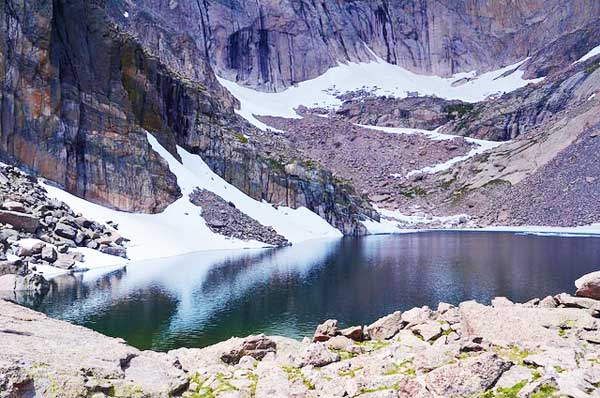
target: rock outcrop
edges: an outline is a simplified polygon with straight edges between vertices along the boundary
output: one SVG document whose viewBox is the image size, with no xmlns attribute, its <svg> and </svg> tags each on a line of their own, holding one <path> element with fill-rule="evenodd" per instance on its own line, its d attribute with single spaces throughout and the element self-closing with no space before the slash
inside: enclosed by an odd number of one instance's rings
<svg viewBox="0 0 600 398">
<path fill-rule="evenodd" d="M 462 71 L 484 71 L 511 64 L 547 47 L 558 38 L 588 24 L 596 23 L 600 13 L 600 6 L 595 0 L 578 0 L 567 4 L 559 0 L 521 0 L 511 3 L 482 0 L 439 1 L 363 0 L 344 2 L 329 0 L 319 2 L 265 0 L 258 2 L 244 0 L 219 2 L 180 0 L 166 2 L 148 1 L 141 5 L 125 0 L 111 0 L 113 18 L 154 46 L 163 48 L 164 57 L 175 60 L 181 70 L 192 75 L 202 75 L 207 66 L 199 61 L 197 71 L 190 60 L 199 55 L 208 61 L 219 76 L 265 90 L 281 89 L 317 76 L 341 62 L 374 60 L 375 56 L 419 73 L 447 75 Z M 570 56 L 581 56 L 598 43 L 580 42 L 570 48 L 562 46 L 553 52 L 556 62 L 567 62 Z M 530 72 L 535 75 L 547 70 L 542 66 Z"/>
<path fill-rule="evenodd" d="M 214 232 L 222 235 L 243 240 L 254 240 L 272 245 L 278 247 L 286 246 L 290 243 L 272 228 L 261 224 L 236 208 L 234 204 L 207 190 L 197 189 L 190 194 L 190 202 L 197 206 L 201 207 L 201 214 L 208 227 Z"/>
<path fill-rule="evenodd" d="M 140 34 L 129 34 L 122 13 L 117 21 L 106 14 L 119 9 L 111 2 L 98 1 L 58 0 L 32 4 L 30 0 L 10 0 L 0 5 L 2 42 L 0 68 L 4 71 L 1 90 L 3 115 L 0 133 L 0 157 L 55 182 L 68 191 L 87 200 L 124 211 L 159 212 L 182 195 L 175 179 L 167 164 L 151 147 L 146 138 L 146 131 L 150 132 L 177 158 L 176 144 L 200 155 L 221 176 L 254 198 L 292 207 L 307 206 L 346 234 L 365 234 L 365 229 L 359 221 L 379 217 L 366 201 L 354 192 L 352 187 L 339 182 L 326 170 L 308 166 L 285 140 L 279 139 L 277 155 L 272 154 L 272 148 L 261 143 L 260 135 L 233 113 L 233 101 L 216 82 L 211 70 L 200 58 L 194 62 L 196 73 L 183 73 L 186 64 L 176 62 L 181 53 L 174 58 L 166 56 L 157 43 Z"/>
<path fill-rule="evenodd" d="M 584 62 L 571 65 L 566 69 L 557 71 L 540 83 L 527 86 L 497 98 L 482 102 L 468 108 L 454 121 L 444 126 L 441 130 L 444 132 L 497 141 L 511 140 L 551 121 L 562 111 L 582 102 L 586 102 L 589 98 L 598 88 L 598 71 L 600 64 L 600 57 L 595 57 Z M 597 34 L 600 35 L 600 27 L 597 27 Z"/>
<path fill-rule="evenodd" d="M 106 337 L 86 329 L 53 319 L 6 301 L 0 302 L 0 397 L 26 396 L 34 392 L 45 397 L 60 389 L 60 396 L 68 398 L 81 396 L 150 397 L 180 396 L 187 397 L 367 397 L 371 398 L 506 397 L 597 396 L 600 388 L 599 342 L 600 322 L 598 318 L 600 301 L 561 294 L 518 304 L 501 297 L 494 299 L 490 307 L 468 300 L 457 307 L 441 302 L 436 311 L 423 307 L 395 313 L 376 321 L 367 328 L 372 339 L 355 341 L 343 336 L 335 320 L 328 320 L 316 329 L 317 342 L 306 339 L 302 342 L 283 337 L 259 335 L 232 339 L 204 348 L 182 348 L 165 353 L 138 350 L 126 345 L 123 340 Z"/>
<path fill-rule="evenodd" d="M 50 265 L 67 270 L 74 268 L 77 261 L 83 260 L 83 255 L 72 250 L 81 247 L 98 250 L 102 252 L 126 258 L 126 246 L 128 239 L 120 235 L 114 226 L 105 225 L 76 214 L 63 202 L 49 198 L 44 187 L 39 184 L 36 179 L 20 171 L 16 167 L 0 165 L 0 275 L 9 274 L 15 275 L 17 284 L 22 287 L 30 285 L 28 280 L 17 278 L 27 276 L 30 272 L 35 271 L 37 266 Z"/>
</svg>

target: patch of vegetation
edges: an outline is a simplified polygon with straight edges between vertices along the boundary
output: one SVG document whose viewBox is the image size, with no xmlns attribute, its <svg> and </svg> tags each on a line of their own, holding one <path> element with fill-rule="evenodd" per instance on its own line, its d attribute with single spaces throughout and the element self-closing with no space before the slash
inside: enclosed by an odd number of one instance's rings
<svg viewBox="0 0 600 398">
<path fill-rule="evenodd" d="M 526 378 L 518 383 L 511 387 L 502 388 L 498 388 L 494 391 L 495 390 L 489 390 L 485 392 L 482 396 L 482 398 L 517 398 L 520 391 L 527 383 Z"/>
<path fill-rule="evenodd" d="M 355 345 L 369 348 L 373 351 L 376 351 L 386 347 L 390 345 L 391 343 L 387 341 L 375 340 L 365 340 L 367 341 L 359 342 L 355 342 Z"/>
<path fill-rule="evenodd" d="M 196 373 L 195 375 L 190 378 L 190 385 L 193 383 L 199 386 L 195 389 L 189 389 L 188 392 L 190 392 L 192 398 L 215 398 L 219 394 L 223 392 L 230 391 L 239 391 L 239 389 L 230 383 L 227 377 L 222 373 L 218 373 L 216 376 L 217 380 L 221 383 L 218 387 L 213 389 L 210 385 L 205 385 L 206 381 L 201 379 L 200 375 Z"/>
<path fill-rule="evenodd" d="M 344 350 L 332 349 L 330 349 L 331 351 L 336 353 L 339 355 L 341 360 L 345 360 L 350 359 L 355 357 L 356 355 L 355 353 Z"/>
<path fill-rule="evenodd" d="M 558 335 L 561 337 L 566 338 L 566 329 L 559 329 L 558 331 Z"/>
<path fill-rule="evenodd" d="M 314 390 L 315 386 L 304 376 L 299 368 L 297 368 L 290 366 L 282 366 L 281 368 L 286 372 L 288 376 L 288 380 L 294 380 L 298 379 L 301 380 L 304 385 L 310 390 Z"/>
<path fill-rule="evenodd" d="M 533 354 L 534 352 L 523 349 L 517 346 L 512 346 L 507 348 L 505 347 L 495 346 L 494 351 L 500 356 L 506 358 L 510 360 L 516 364 L 523 365 L 523 360 L 527 357 Z"/>
<path fill-rule="evenodd" d="M 352 368 L 348 370 L 344 371 L 340 370 L 337 374 L 341 377 L 349 377 L 353 378 L 356 377 L 356 372 L 357 372 L 363 368 L 361 367 L 357 367 L 359 368 Z"/>
<path fill-rule="evenodd" d="M 421 197 L 427 196 L 427 191 L 420 187 L 416 186 L 417 187 L 409 187 L 400 192 L 400 194 L 408 198 Z"/>
<path fill-rule="evenodd" d="M 281 160 L 269 157 L 264 159 L 269 166 L 273 169 L 279 171 L 284 171 L 285 169 L 285 165 Z"/>
<path fill-rule="evenodd" d="M 399 388 L 398 383 L 388 386 L 386 385 L 374 388 L 368 389 L 363 389 L 359 392 L 358 396 L 365 394 L 371 393 L 388 390 L 396 390 Z"/>
<path fill-rule="evenodd" d="M 448 105 L 444 108 L 445 113 L 452 119 L 457 118 L 462 118 L 464 115 L 473 110 L 475 104 L 465 103 L 458 104 L 454 104 Z"/>
<path fill-rule="evenodd" d="M 247 137 L 243 134 L 239 132 L 235 132 L 234 135 L 234 136 L 239 142 L 243 144 L 247 144 L 249 141 Z"/>
<path fill-rule="evenodd" d="M 587 74 L 591 74 L 593 73 L 600 68 L 600 60 L 597 60 L 593 62 L 585 67 L 585 71 Z"/>
<path fill-rule="evenodd" d="M 392 364 L 392 368 L 383 373 L 387 376 L 390 375 L 401 374 L 411 377 L 416 377 L 416 371 L 413 364 L 413 360 L 414 359 L 410 358 L 398 364 Z"/>
<path fill-rule="evenodd" d="M 531 395 L 531 398 L 547 398 L 553 396 L 556 391 L 558 391 L 558 389 L 552 385 L 544 385 L 540 387 L 539 391 L 536 392 Z"/>
</svg>

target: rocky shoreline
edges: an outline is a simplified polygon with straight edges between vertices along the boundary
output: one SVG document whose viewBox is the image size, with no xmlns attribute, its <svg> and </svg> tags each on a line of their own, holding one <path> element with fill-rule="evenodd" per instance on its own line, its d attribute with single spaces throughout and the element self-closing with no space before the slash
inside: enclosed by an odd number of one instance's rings
<svg viewBox="0 0 600 398">
<path fill-rule="evenodd" d="M 50 266 L 67 271 L 73 271 L 84 259 L 84 255 L 76 249 L 84 248 L 98 251 L 105 254 L 126 258 L 127 254 L 126 247 L 128 239 L 120 235 L 115 224 L 102 224 L 77 214 L 63 202 L 49 198 L 43 186 L 39 184 L 37 178 L 32 177 L 12 166 L 0 165 L 0 291 L 24 291 L 41 292 L 48 288 L 46 280 L 37 272 L 40 267 Z"/>
<path fill-rule="evenodd" d="M 337 320 L 329 320 L 318 326 L 313 336 L 300 341 L 282 337 L 261 335 L 231 339 L 202 349 L 183 348 L 164 353 L 141 351 L 129 346 L 121 339 L 107 337 L 82 327 L 49 318 L 42 314 L 7 301 L 0 302 L 0 397 L 169 397 L 364 397 L 371 398 L 432 397 L 513 397 L 532 398 L 555 397 L 597 397 L 600 393 L 600 272 L 587 275 L 576 282 L 577 292 L 575 296 L 564 293 L 518 304 L 501 297 L 494 298 L 489 306 L 470 301 L 455 306 L 441 302 L 435 310 L 425 307 L 390 314 L 367 326 L 339 328 Z"/>
</svg>

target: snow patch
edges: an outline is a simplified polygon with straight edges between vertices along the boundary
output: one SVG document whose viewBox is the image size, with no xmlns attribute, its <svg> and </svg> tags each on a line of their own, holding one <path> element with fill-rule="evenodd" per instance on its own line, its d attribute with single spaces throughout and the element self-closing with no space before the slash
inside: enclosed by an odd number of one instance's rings
<svg viewBox="0 0 600 398">
<path fill-rule="evenodd" d="M 426 167 L 418 170 L 414 170 L 406 174 L 406 178 L 416 174 L 433 174 L 450 169 L 454 165 L 458 163 L 462 162 L 471 158 L 501 145 L 506 142 L 497 142 L 489 141 L 485 144 L 479 144 L 470 150 L 467 154 L 449 159 L 448 161 L 431 166 Z"/>
<path fill-rule="evenodd" d="M 81 213 L 87 218 L 101 222 L 112 221 L 119 225 L 119 233 L 131 240 L 128 246 L 128 255 L 132 261 L 138 261 L 206 250 L 258 248 L 268 246 L 261 242 L 233 239 L 211 232 L 201 216 L 201 208 L 190 203 L 188 196 L 196 187 L 206 189 L 235 204 L 238 209 L 264 225 L 270 226 L 293 243 L 314 239 L 342 237 L 341 233 L 316 214 L 304 207 L 293 209 L 282 206 L 276 208 L 266 202 L 256 201 L 225 181 L 211 170 L 198 155 L 194 155 L 179 147 L 176 148 L 184 163 L 180 163 L 148 133 L 148 139 L 153 149 L 167 161 L 170 169 L 175 174 L 183 196 L 158 214 L 144 214 L 123 212 L 107 208 L 84 200 L 55 187 L 42 183 L 50 196 L 65 202 L 76 212 Z M 102 258 L 92 256 L 84 265 L 89 268 L 92 262 L 103 262 Z"/>
<path fill-rule="evenodd" d="M 579 59 L 572 64 L 575 64 L 580 63 L 585 61 L 595 56 L 600 54 L 600 45 L 598 45 L 598 46 L 592 49 L 587 53 Z"/>
<path fill-rule="evenodd" d="M 430 139 L 439 141 L 444 140 L 451 140 L 457 138 L 463 138 L 474 146 L 467 154 L 452 158 L 445 162 L 409 172 L 405 177 L 409 177 L 413 175 L 422 173 L 433 174 L 450 169 L 453 165 L 469 159 L 477 155 L 497 147 L 511 141 L 505 141 L 501 142 L 478 139 L 442 133 L 438 132 L 440 128 L 433 130 L 402 128 L 383 127 L 368 125 L 358 125 L 358 126 L 369 129 L 395 134 L 420 134 Z M 395 173 L 390 175 L 396 178 L 400 178 L 405 176 Z"/>
<path fill-rule="evenodd" d="M 218 77 L 220 84 L 229 90 L 231 94 L 240 101 L 240 108 L 237 112 L 258 128 L 265 130 L 270 127 L 254 118 L 261 115 L 291 118 L 300 118 L 295 109 L 302 105 L 309 107 L 322 107 L 334 109 L 340 106 L 342 102 L 336 95 L 357 90 L 365 89 L 379 96 L 392 96 L 398 98 L 406 98 L 409 92 L 415 92 L 422 96 L 437 96 L 443 98 L 460 100 L 468 102 L 479 102 L 490 96 L 512 91 L 533 82 L 540 82 L 543 78 L 531 80 L 523 79 L 524 72 L 518 69 L 527 59 L 494 71 L 478 75 L 474 72 L 456 74 L 449 78 L 417 74 L 377 58 L 373 62 L 340 64 L 330 69 L 320 76 L 300 83 L 281 92 L 273 93 L 262 92 L 241 86 L 235 82 Z"/>
<path fill-rule="evenodd" d="M 370 234 L 382 234 L 405 233 L 417 232 L 421 230 L 414 228 L 418 225 L 430 225 L 445 229 L 450 227 L 454 227 L 461 224 L 468 225 L 469 216 L 465 214 L 461 214 L 448 216 L 435 216 L 422 213 L 418 213 L 411 215 L 402 214 L 399 210 L 390 210 L 378 207 L 376 204 L 372 204 L 375 209 L 381 215 L 381 221 L 377 222 L 372 220 L 362 221 Z"/>
</svg>

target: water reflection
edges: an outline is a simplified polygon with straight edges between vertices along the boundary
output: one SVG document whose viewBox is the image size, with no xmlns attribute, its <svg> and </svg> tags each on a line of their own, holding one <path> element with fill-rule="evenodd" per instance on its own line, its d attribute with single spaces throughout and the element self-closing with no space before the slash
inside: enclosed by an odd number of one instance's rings
<svg viewBox="0 0 600 398">
<path fill-rule="evenodd" d="M 54 279 L 47 297 L 41 299 L 19 298 L 23 303 L 55 317 L 90 327 L 108 335 L 123 337 L 135 346 L 163 350 L 183 346 L 203 346 L 237 335 L 261 332 L 299 337 L 312 333 L 317 323 L 328 318 L 337 318 L 345 325 L 367 323 L 392 311 L 426 304 L 434 307 L 441 301 L 456 303 L 471 298 L 485 303 L 498 294 L 520 301 L 564 291 L 572 291 L 572 283 L 580 275 L 597 269 L 600 257 L 600 239 L 523 236 L 506 233 L 435 232 L 395 236 L 377 236 L 360 239 L 343 239 L 331 241 L 317 241 L 275 250 L 253 250 L 201 253 L 140 263 L 102 276 L 87 273 Z"/>
</svg>

